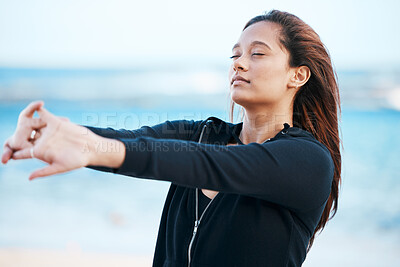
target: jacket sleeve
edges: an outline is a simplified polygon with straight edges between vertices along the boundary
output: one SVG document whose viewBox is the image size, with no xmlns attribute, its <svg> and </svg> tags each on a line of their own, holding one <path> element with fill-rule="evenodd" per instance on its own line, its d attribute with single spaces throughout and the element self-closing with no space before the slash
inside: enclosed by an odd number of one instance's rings
<svg viewBox="0 0 400 267">
<path fill-rule="evenodd" d="M 153 126 L 143 126 L 140 128 L 135 130 L 131 130 L 121 129 L 117 130 L 112 128 L 101 128 L 89 126 L 84 126 L 96 134 L 106 138 L 119 139 L 123 138 L 126 140 L 133 139 L 139 137 L 150 137 L 155 138 L 188 140 L 192 137 L 195 132 L 199 130 L 199 126 L 202 122 L 201 120 L 197 121 L 191 120 L 176 120 L 170 121 L 168 120 L 164 122 Z M 88 168 L 100 171 L 109 172 L 115 172 L 116 170 L 111 168 L 100 166 L 87 166 Z"/>
<path fill-rule="evenodd" d="M 123 138 L 128 139 L 135 138 L 143 136 L 155 138 L 171 139 L 190 140 L 191 136 L 197 131 L 202 121 L 186 120 L 176 120 L 170 121 L 168 120 L 164 122 L 153 126 L 143 126 L 140 128 L 135 130 L 131 130 L 121 129 L 117 130 L 112 128 L 101 128 L 89 126 L 84 126 L 93 132 L 103 137 L 115 139 Z"/>
<path fill-rule="evenodd" d="M 189 141 L 158 139 L 146 137 L 140 137 L 133 140 L 120 139 L 126 147 L 126 156 L 122 165 L 114 173 L 142 178 L 170 181 L 181 186 L 204 188 L 221 192 L 247 195 L 269 201 L 297 211 L 304 211 L 319 207 L 324 203 L 329 195 L 333 176 L 334 168 L 333 162 L 329 152 L 323 145 L 303 138 L 283 138 L 261 144 L 253 143 L 245 145 L 229 146 L 205 144 Z"/>
</svg>

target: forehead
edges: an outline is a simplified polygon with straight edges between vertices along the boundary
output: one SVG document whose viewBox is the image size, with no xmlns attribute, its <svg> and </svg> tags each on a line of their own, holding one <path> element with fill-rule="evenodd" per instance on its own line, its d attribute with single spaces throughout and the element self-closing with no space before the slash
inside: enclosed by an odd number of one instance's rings
<svg viewBox="0 0 400 267">
<path fill-rule="evenodd" d="M 279 36 L 281 27 L 278 24 L 269 22 L 262 21 L 254 24 L 248 27 L 242 32 L 240 36 L 237 44 L 238 44 L 242 47 L 250 45 L 253 41 L 259 41 L 263 42 L 267 44 L 274 50 L 280 50 L 281 45 L 279 41 Z"/>
</svg>

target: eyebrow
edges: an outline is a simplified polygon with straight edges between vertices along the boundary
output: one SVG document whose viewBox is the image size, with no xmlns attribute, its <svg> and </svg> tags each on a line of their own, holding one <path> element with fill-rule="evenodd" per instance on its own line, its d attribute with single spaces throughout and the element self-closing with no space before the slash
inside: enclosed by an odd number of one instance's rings
<svg viewBox="0 0 400 267">
<path fill-rule="evenodd" d="M 272 50 L 270 46 L 265 43 L 261 41 L 253 41 L 250 45 L 250 46 L 261 45 L 266 47 L 270 50 Z M 236 48 L 240 47 L 240 45 L 241 44 L 237 43 L 233 46 L 232 50 L 234 50 Z"/>
</svg>

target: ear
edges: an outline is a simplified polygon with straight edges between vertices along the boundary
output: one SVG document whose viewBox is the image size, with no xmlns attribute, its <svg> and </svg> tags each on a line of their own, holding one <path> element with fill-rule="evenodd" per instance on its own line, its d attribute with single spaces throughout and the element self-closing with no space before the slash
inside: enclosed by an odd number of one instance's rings
<svg viewBox="0 0 400 267">
<path fill-rule="evenodd" d="M 291 69 L 293 70 L 291 74 L 290 82 L 288 83 L 288 87 L 291 88 L 295 88 L 297 89 L 304 85 L 309 79 L 311 75 L 310 69 L 306 66 L 301 66 Z"/>
</svg>

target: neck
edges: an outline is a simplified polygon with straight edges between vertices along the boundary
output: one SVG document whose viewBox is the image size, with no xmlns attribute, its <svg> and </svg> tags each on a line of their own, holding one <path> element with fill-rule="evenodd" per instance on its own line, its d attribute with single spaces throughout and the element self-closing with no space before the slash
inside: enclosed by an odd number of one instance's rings
<svg viewBox="0 0 400 267">
<path fill-rule="evenodd" d="M 284 127 L 283 124 L 287 123 L 292 126 L 293 124 L 293 117 L 292 112 L 265 112 L 251 113 L 246 110 L 243 122 L 243 126 L 240 135 L 240 140 L 245 144 L 253 143 L 251 142 L 261 143 L 265 142 L 267 139 L 272 138 Z"/>
</svg>

